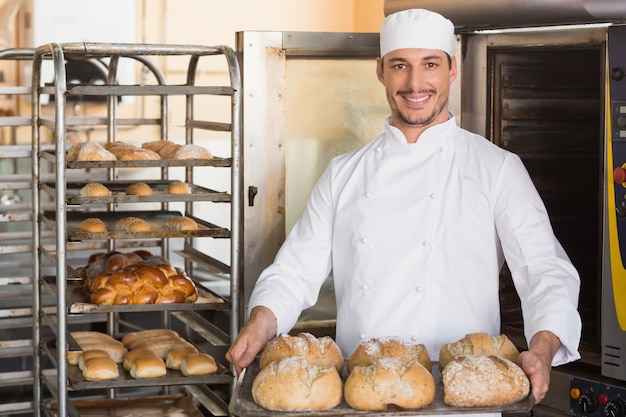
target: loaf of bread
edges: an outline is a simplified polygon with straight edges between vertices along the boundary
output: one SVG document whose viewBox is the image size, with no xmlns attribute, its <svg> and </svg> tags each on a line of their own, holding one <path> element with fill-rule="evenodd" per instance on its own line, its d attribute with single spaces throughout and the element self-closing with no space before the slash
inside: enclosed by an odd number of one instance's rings
<svg viewBox="0 0 626 417">
<path fill-rule="evenodd" d="M 180 365 L 180 371 L 186 376 L 199 376 L 212 374 L 216 372 L 218 368 L 215 359 L 211 355 L 204 353 L 190 353 L 185 355 Z"/>
<path fill-rule="evenodd" d="M 138 349 L 129 350 L 127 354 L 124 357 L 123 362 L 123 366 L 127 371 L 131 370 L 133 364 L 137 358 L 144 357 L 158 356 L 151 350 L 147 348 L 136 348 Z"/>
<path fill-rule="evenodd" d="M 455 357 L 442 372 L 442 378 L 444 393 L 444 401 L 447 405 L 468 407 L 495 406 L 509 404 L 522 400 L 528 396 L 530 387 L 528 378 L 520 367 L 510 360 L 493 355 L 468 355 Z"/>
<path fill-rule="evenodd" d="M 344 396 L 347 404 L 351 407 L 358 410 L 383 411 L 387 410 L 391 407 L 400 407 L 404 409 L 418 409 L 434 402 L 436 390 L 434 378 L 428 370 L 416 360 L 406 362 L 398 358 L 388 357 L 381 357 L 368 366 L 355 366 L 349 374 L 344 387 Z"/>
<path fill-rule="evenodd" d="M 189 194 L 191 191 L 190 186 L 186 182 L 180 181 L 174 181 L 170 182 L 167 189 L 167 193 L 172 194 Z"/>
<path fill-rule="evenodd" d="M 157 160 L 161 159 L 159 155 L 155 152 L 151 150 L 125 143 L 121 142 L 114 142 L 107 145 L 108 150 L 115 156 L 117 160 L 123 161 L 144 160 Z"/>
<path fill-rule="evenodd" d="M 175 143 L 169 140 L 155 140 L 157 141 L 153 141 L 142 143 L 141 146 L 142 148 L 150 150 L 159 154 L 161 154 L 161 152 L 164 147 L 171 146 L 175 145 Z"/>
<path fill-rule="evenodd" d="M 82 372 L 83 377 L 88 381 L 92 381 L 109 380 L 117 378 L 119 375 L 118 365 L 109 357 L 92 357 L 84 361 L 84 365 Z"/>
<path fill-rule="evenodd" d="M 81 371 L 84 369 L 85 361 L 86 361 L 92 358 L 100 357 L 107 358 L 111 359 L 109 353 L 103 350 L 99 349 L 95 349 L 93 350 L 85 351 L 80 354 L 78 358 L 78 366 Z"/>
<path fill-rule="evenodd" d="M 126 188 L 125 193 L 128 195 L 137 195 L 139 196 L 152 195 L 153 192 L 151 188 L 147 183 L 143 182 L 140 182 L 131 184 Z"/>
<path fill-rule="evenodd" d="M 138 217 L 131 216 L 127 217 L 120 218 L 116 223 L 116 229 L 119 230 L 129 232 L 147 232 L 151 230 L 151 226 L 148 222 Z"/>
<path fill-rule="evenodd" d="M 80 356 L 88 351 L 95 350 L 100 350 L 104 351 L 117 363 L 122 363 L 123 358 L 127 351 L 123 344 L 119 341 L 111 336 L 104 333 L 93 331 L 76 331 L 71 333 L 71 335 L 80 347 L 80 351 L 67 351 L 67 361 L 72 365 L 78 365 Z"/>
<path fill-rule="evenodd" d="M 102 197 L 111 196 L 111 191 L 107 187 L 100 183 L 95 182 L 91 182 L 82 187 L 80 191 L 80 197 Z"/>
<path fill-rule="evenodd" d="M 376 360 L 380 358 L 397 358 L 406 363 L 416 361 L 423 365 L 429 372 L 432 372 L 432 364 L 428 352 L 423 344 L 416 344 L 407 342 L 397 337 L 389 337 L 373 338 L 367 341 L 360 343 L 350 356 L 348 360 L 348 369 L 350 373 L 355 366 L 367 366 L 371 364 Z"/>
<path fill-rule="evenodd" d="M 165 361 L 167 369 L 171 369 L 180 370 L 182 362 L 185 357 L 186 356 L 191 353 L 197 353 L 198 351 L 193 345 L 184 346 L 176 346 L 170 349 L 167 353 Z"/>
<path fill-rule="evenodd" d="M 78 223 L 78 229 L 81 231 L 93 233 L 103 233 L 107 231 L 105 223 L 99 218 L 87 218 Z"/>
<path fill-rule="evenodd" d="M 166 220 L 166 226 L 169 230 L 178 231 L 193 231 L 198 229 L 197 223 L 191 218 L 184 216 L 176 216 L 170 218 Z"/>
<path fill-rule="evenodd" d="M 90 302 L 99 305 L 128 304 L 192 303 L 198 299 L 198 291 L 193 281 L 186 275 L 184 271 L 173 267 L 166 258 L 153 255 L 147 251 L 141 250 L 127 253 L 113 252 L 91 256 L 86 265 L 80 269 L 82 281 L 82 288 L 89 298 Z"/>
<path fill-rule="evenodd" d="M 135 358 L 130 369 L 130 375 L 134 378 L 138 379 L 147 378 L 157 378 L 166 375 L 167 371 L 163 359 L 155 355 L 150 356 L 143 356 Z"/>
<path fill-rule="evenodd" d="M 260 406 L 270 410 L 283 411 L 322 410 L 333 408 L 340 404 L 342 399 L 342 382 L 339 374 L 334 366 L 321 367 L 311 364 L 305 357 L 291 356 L 278 361 L 272 362 L 260 370 L 252 384 L 252 398 Z"/>
<path fill-rule="evenodd" d="M 117 160 L 115 156 L 101 145 L 94 142 L 87 142 L 83 143 L 78 143 L 73 145 L 68 151 L 66 155 L 66 161 L 112 161 Z"/>
<path fill-rule="evenodd" d="M 170 159 L 184 160 L 187 159 L 212 159 L 212 154 L 205 148 L 201 146 L 192 144 L 185 144 L 177 148 L 173 153 L 173 155 L 170 154 Z"/>
<path fill-rule="evenodd" d="M 519 351 L 506 335 L 492 336 L 486 333 L 470 333 L 458 341 L 442 345 L 439 354 L 439 369 L 442 371 L 452 359 L 459 356 L 472 355 L 493 355 L 502 357 L 516 363 L 519 356 Z"/>
<path fill-rule="evenodd" d="M 343 356 L 336 342 L 330 336 L 325 336 L 318 338 L 309 333 L 304 332 L 294 336 L 287 334 L 280 334 L 266 344 L 262 352 L 260 358 L 260 367 L 263 368 L 267 366 L 272 362 L 276 362 L 288 357 L 304 357 L 310 364 L 321 367 L 326 367 L 331 366 L 337 369 L 340 375 L 344 367 L 344 361 Z"/>
</svg>

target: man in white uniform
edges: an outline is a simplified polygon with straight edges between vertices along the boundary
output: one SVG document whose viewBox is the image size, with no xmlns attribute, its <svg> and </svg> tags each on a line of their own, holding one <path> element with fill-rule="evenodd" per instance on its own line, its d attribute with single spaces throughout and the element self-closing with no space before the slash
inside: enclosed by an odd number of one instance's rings
<svg viewBox="0 0 626 417">
<path fill-rule="evenodd" d="M 459 128 L 448 108 L 449 87 L 457 75 L 457 63 L 453 54 L 454 28 L 450 20 L 420 8 L 388 15 L 381 28 L 381 57 L 377 61 L 377 76 L 385 88 L 392 115 L 386 120 L 384 133 L 365 146 L 333 159 L 311 194 L 305 211 L 286 239 L 275 260 L 260 276 L 251 295 L 249 319 L 226 355 L 238 371 L 248 366 L 272 337 L 290 331 L 302 311 L 315 303 L 322 284 L 332 271 L 337 303 L 336 341 L 347 358 L 359 343 L 374 337 L 397 336 L 411 342 L 423 343 L 431 356 L 437 356 L 441 345 L 475 332 L 500 333 L 499 272 L 506 259 L 521 301 L 528 351 L 522 352 L 519 363 L 530 378 L 532 393 L 538 403 L 547 393 L 551 367 L 578 359 L 581 323 L 577 308 L 580 278 L 552 231 L 546 209 L 519 157 L 478 136 Z"/>
</svg>

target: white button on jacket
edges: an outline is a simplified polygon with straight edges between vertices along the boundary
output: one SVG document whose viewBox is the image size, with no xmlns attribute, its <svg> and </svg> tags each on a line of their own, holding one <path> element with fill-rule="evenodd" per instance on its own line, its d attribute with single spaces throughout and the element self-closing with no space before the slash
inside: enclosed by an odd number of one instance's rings
<svg viewBox="0 0 626 417">
<path fill-rule="evenodd" d="M 460 339 L 467 333 L 484 331 L 494 335 L 500 332 L 498 289 L 499 272 L 506 258 L 522 302 L 526 339 L 541 330 L 552 330 L 564 345 L 554 358 L 553 366 L 577 359 L 581 325 L 577 304 L 580 283 L 578 275 L 553 233 L 544 205 L 520 159 L 483 138 L 459 128 L 452 114 L 448 121 L 424 131 L 415 144 L 408 144 L 399 130 L 385 123 L 385 132 L 370 143 L 350 153 L 334 158 L 314 189 L 302 217 L 289 234 L 274 263 L 262 273 L 252 294 L 249 306 L 266 305 L 276 314 L 279 332 L 289 332 L 303 309 L 315 303 L 321 285 L 332 271 L 337 301 L 337 342 L 347 358 L 364 337 L 398 336 L 409 340 L 417 334 L 435 359 L 442 344 Z"/>
</svg>

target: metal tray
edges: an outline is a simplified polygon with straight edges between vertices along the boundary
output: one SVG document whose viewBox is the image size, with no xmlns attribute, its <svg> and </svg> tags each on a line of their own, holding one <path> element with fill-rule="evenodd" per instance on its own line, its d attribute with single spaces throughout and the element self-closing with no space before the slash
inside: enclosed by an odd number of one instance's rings
<svg viewBox="0 0 626 417">
<path fill-rule="evenodd" d="M 175 394 L 177 395 L 159 396 L 154 396 L 143 398 L 107 399 L 79 400 L 73 400 L 72 404 L 78 411 L 81 417 L 127 417 L 131 416 L 154 417 L 203 417 L 202 412 L 196 407 L 191 396 L 184 394 Z M 48 406 L 51 411 L 52 415 L 57 416 L 57 405 L 56 401 L 52 401 Z"/>
<path fill-rule="evenodd" d="M 454 407 L 445 404 L 443 400 L 443 387 L 441 375 L 437 362 L 434 362 L 432 372 L 437 389 L 434 402 L 422 408 L 409 410 L 390 405 L 387 411 L 370 411 L 356 410 L 348 406 L 344 401 L 336 407 L 328 410 L 304 411 L 290 412 L 292 411 L 279 412 L 265 409 L 256 404 L 253 399 L 251 391 L 252 383 L 259 371 L 259 364 L 257 360 L 240 374 L 229 405 L 230 414 L 236 417 L 273 417 L 277 415 L 284 416 L 303 417 L 310 416 L 314 417 L 325 416 L 388 416 L 421 415 L 465 414 L 476 413 L 528 413 L 534 405 L 534 400 L 532 393 L 525 399 L 516 403 L 494 407 Z"/>
<path fill-rule="evenodd" d="M 68 308 L 70 314 L 96 313 L 109 312 L 130 312 L 163 311 L 198 310 L 226 310 L 230 308 L 230 302 L 212 291 L 206 288 L 196 281 L 194 281 L 198 294 L 198 299 L 193 303 L 146 304 L 114 305 L 101 305 L 90 303 L 84 291 L 78 285 L 74 285 L 74 282 L 78 283 L 78 280 L 70 279 L 66 291 Z M 55 277 L 47 276 L 43 279 L 56 297 L 57 294 Z"/>
<path fill-rule="evenodd" d="M 92 212 L 67 212 L 66 231 L 68 241 L 123 239 L 172 238 L 183 238 L 204 237 L 225 238 L 230 237 L 230 231 L 225 228 L 215 225 L 193 216 L 188 216 L 196 221 L 199 229 L 191 231 L 174 231 L 167 228 L 165 222 L 172 217 L 181 216 L 182 212 L 174 211 L 96 211 Z M 146 232 L 130 232 L 115 230 L 115 224 L 119 219 L 130 216 L 142 218 L 151 225 L 151 230 Z M 78 230 L 78 224 L 83 220 L 92 217 L 101 218 L 107 228 L 106 232 L 100 233 L 86 232 Z M 43 215 L 43 219 L 51 228 L 56 228 L 56 212 L 47 210 Z"/>
<path fill-rule="evenodd" d="M 86 197 L 80 196 L 80 191 L 88 182 L 68 182 L 66 185 L 66 198 L 67 204 L 83 205 L 88 204 L 130 203 L 143 202 L 158 202 L 193 201 L 230 202 L 231 198 L 230 194 L 217 191 L 189 183 L 190 193 L 186 194 L 170 194 L 166 192 L 171 181 L 159 180 L 150 180 L 138 181 L 133 181 L 99 182 L 111 191 L 111 196 L 103 197 Z M 149 185 L 152 190 L 152 194 L 143 196 L 137 195 L 127 195 L 125 191 L 128 186 L 139 182 L 144 182 Z M 41 186 L 48 194 L 55 196 L 56 190 L 55 183 L 46 183 Z"/>
</svg>

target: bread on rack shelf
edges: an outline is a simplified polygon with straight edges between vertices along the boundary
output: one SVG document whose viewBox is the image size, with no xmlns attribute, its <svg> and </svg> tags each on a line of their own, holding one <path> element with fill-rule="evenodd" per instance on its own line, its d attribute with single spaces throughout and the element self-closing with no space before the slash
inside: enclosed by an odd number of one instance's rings
<svg viewBox="0 0 626 417">
<path fill-rule="evenodd" d="M 90 256 L 88 263 L 80 269 L 82 280 L 82 287 L 92 303 L 100 305 L 187 303 L 194 303 L 198 297 L 197 289 L 193 281 L 181 270 L 172 266 L 165 257 L 151 255 L 148 251 L 141 250 L 127 253 L 121 253 L 116 251 Z"/>
<path fill-rule="evenodd" d="M 94 142 L 82 142 L 71 145 L 66 155 L 66 161 L 112 161 L 117 160 L 115 156 L 101 145 Z"/>
<path fill-rule="evenodd" d="M 81 353 L 78 358 L 78 366 L 81 371 L 85 368 L 85 362 L 90 359 L 100 357 L 107 358 L 111 359 L 109 353 L 101 349 L 95 349 L 87 351 Z"/>
<path fill-rule="evenodd" d="M 107 187 L 100 183 L 94 182 L 90 182 L 81 188 L 80 193 L 80 197 L 104 197 L 111 196 L 111 191 Z"/>
<path fill-rule="evenodd" d="M 212 159 L 212 155 L 206 148 L 199 145 L 191 144 L 177 144 L 174 142 L 167 140 L 160 140 L 158 141 L 144 142 L 141 147 L 158 153 L 162 159 L 178 160 L 193 159 Z"/>
<path fill-rule="evenodd" d="M 107 352 L 111 359 L 118 363 L 122 363 L 124 355 L 127 353 L 127 350 L 121 342 L 111 336 L 101 332 L 91 331 L 76 331 L 71 333 L 71 335 L 78 344 L 81 350 L 77 351 L 67 351 L 67 361 L 72 365 L 78 365 L 80 356 L 85 352 L 95 350 L 101 350 Z"/>
<path fill-rule="evenodd" d="M 103 233 L 107 231 L 105 223 L 99 218 L 88 218 L 81 221 L 78 225 L 78 229 L 81 231 L 93 233 Z"/>
<path fill-rule="evenodd" d="M 166 226 L 169 230 L 176 231 L 193 231 L 198 230 L 198 226 L 195 220 L 189 217 L 183 216 L 176 216 L 169 218 L 166 222 Z"/>
<path fill-rule="evenodd" d="M 191 353 L 196 353 L 199 351 L 191 344 L 189 345 L 176 346 L 168 351 L 165 359 L 166 367 L 172 369 L 179 370 L 182 362 L 185 357 Z"/>
<path fill-rule="evenodd" d="M 163 359 L 155 355 L 151 356 L 141 356 L 135 359 L 131 366 L 130 373 L 132 377 L 137 379 L 146 378 L 155 378 L 164 376 L 167 372 Z"/>
<path fill-rule="evenodd" d="M 88 381 L 93 381 L 110 380 L 119 377 L 119 372 L 117 364 L 109 357 L 93 357 L 84 361 L 84 367 L 82 370 L 83 377 Z"/>
<path fill-rule="evenodd" d="M 215 359 L 211 355 L 204 353 L 190 353 L 183 358 L 180 367 L 181 372 L 186 376 L 198 376 L 216 373 L 218 368 Z"/>
<path fill-rule="evenodd" d="M 131 184 L 126 188 L 125 193 L 128 195 L 135 195 L 139 196 L 152 195 L 153 192 L 151 188 L 147 183 L 143 182 L 139 182 Z"/>
<path fill-rule="evenodd" d="M 170 194 L 189 194 L 191 191 L 190 186 L 186 182 L 180 181 L 174 181 L 170 182 L 167 189 L 167 193 Z"/>
<path fill-rule="evenodd" d="M 153 151 L 122 142 L 117 141 L 108 143 L 104 146 L 116 157 L 116 159 L 121 161 L 123 160 L 127 161 L 136 160 L 157 160 L 161 159 L 157 153 Z"/>
<path fill-rule="evenodd" d="M 121 231 L 132 232 L 147 232 L 151 230 L 151 226 L 148 222 L 138 217 L 131 216 L 127 217 L 120 218 L 116 223 L 116 229 Z"/>
</svg>

